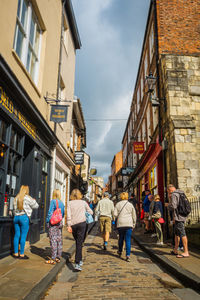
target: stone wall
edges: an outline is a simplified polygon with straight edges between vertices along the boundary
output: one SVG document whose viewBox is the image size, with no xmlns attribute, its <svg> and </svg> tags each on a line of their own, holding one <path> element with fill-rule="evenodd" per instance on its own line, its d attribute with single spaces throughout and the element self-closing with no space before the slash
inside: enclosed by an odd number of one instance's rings
<svg viewBox="0 0 200 300">
<path fill-rule="evenodd" d="M 171 55 L 163 55 L 161 58 L 161 63 L 163 87 L 167 104 L 167 110 L 163 118 L 165 125 L 165 136 L 168 142 L 168 150 L 166 151 L 167 173 L 167 181 L 173 183 L 186 192 L 190 196 L 198 194 L 200 185 L 200 57 Z"/>
</svg>

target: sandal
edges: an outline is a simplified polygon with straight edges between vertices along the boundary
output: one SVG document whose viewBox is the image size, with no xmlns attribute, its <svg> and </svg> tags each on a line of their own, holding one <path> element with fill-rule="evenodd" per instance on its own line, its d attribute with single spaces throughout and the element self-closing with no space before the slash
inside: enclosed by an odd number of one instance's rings
<svg viewBox="0 0 200 300">
<path fill-rule="evenodd" d="M 56 258 L 55 261 L 58 263 L 60 263 L 61 259 L 60 261 L 60 258 Z"/>
<path fill-rule="evenodd" d="M 48 264 L 55 265 L 56 263 L 56 261 L 52 259 L 48 259 L 50 260 L 46 260 L 45 263 Z"/>
<path fill-rule="evenodd" d="M 173 255 L 177 256 L 178 254 L 178 252 L 176 252 L 173 250 L 169 253 L 172 255 Z"/>
</svg>

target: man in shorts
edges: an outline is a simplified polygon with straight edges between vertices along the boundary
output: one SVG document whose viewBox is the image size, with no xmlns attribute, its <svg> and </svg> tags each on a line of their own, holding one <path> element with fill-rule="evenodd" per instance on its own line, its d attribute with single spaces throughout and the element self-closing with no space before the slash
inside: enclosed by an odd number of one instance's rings
<svg viewBox="0 0 200 300">
<path fill-rule="evenodd" d="M 104 242 L 103 247 L 104 250 L 107 250 L 107 247 L 110 234 L 111 230 L 111 222 L 113 218 L 114 220 L 114 207 L 113 200 L 112 202 L 109 198 L 109 193 L 107 192 L 104 193 L 104 198 L 98 202 L 98 203 L 95 210 L 95 213 L 98 217 L 99 215 L 100 225 L 100 230 L 102 234 L 102 237 Z"/>
<path fill-rule="evenodd" d="M 171 200 L 170 204 L 169 202 L 164 205 L 167 206 L 170 211 L 173 211 L 175 220 L 174 228 L 175 234 L 175 245 L 174 249 L 171 253 L 171 254 L 176 255 L 177 258 L 184 258 L 189 257 L 188 246 L 188 242 L 185 230 L 185 225 L 186 217 L 183 216 L 179 214 L 178 209 L 180 198 L 180 194 L 184 192 L 175 188 L 174 185 L 170 184 L 168 186 L 168 195 Z M 180 238 L 182 238 L 182 240 L 184 251 L 182 254 L 178 255 L 178 248 L 179 246 Z"/>
</svg>

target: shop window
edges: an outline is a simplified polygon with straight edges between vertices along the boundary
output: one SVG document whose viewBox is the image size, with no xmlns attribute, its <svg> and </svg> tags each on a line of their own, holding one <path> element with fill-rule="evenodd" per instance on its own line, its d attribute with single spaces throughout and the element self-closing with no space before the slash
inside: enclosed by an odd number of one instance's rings
<svg viewBox="0 0 200 300">
<path fill-rule="evenodd" d="M 48 172 L 48 162 L 46 157 L 43 157 L 42 160 L 42 171 L 46 173 Z"/>
<path fill-rule="evenodd" d="M 151 192 L 151 193 L 155 195 L 155 193 L 156 195 L 158 190 L 157 187 L 157 165 L 154 165 L 152 169 L 150 170 L 149 175 L 149 184 Z"/>
<path fill-rule="evenodd" d="M 26 68 L 34 82 L 37 83 L 38 78 L 39 62 L 39 56 L 42 32 L 39 25 L 31 3 L 24 0 L 18 0 L 18 5 L 16 25 L 14 43 L 14 48 L 17 54 Z"/>
<path fill-rule="evenodd" d="M 0 120 L 0 139 L 2 142 L 6 142 L 7 141 L 7 137 L 8 127 L 7 123 L 2 120 Z"/>
</svg>

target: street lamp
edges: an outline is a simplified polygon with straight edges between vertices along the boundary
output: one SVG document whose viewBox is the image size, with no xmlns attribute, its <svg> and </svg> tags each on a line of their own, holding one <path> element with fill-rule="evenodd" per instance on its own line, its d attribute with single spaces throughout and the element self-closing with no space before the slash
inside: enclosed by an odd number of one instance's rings
<svg viewBox="0 0 200 300">
<path fill-rule="evenodd" d="M 146 80 L 148 87 L 148 92 L 150 95 L 150 100 L 152 104 L 152 106 L 159 106 L 160 104 L 159 99 L 157 97 L 155 98 L 152 97 L 152 95 L 154 92 L 156 84 L 157 78 L 156 76 L 155 78 L 150 70 L 149 76 L 146 76 L 145 80 Z"/>
</svg>

